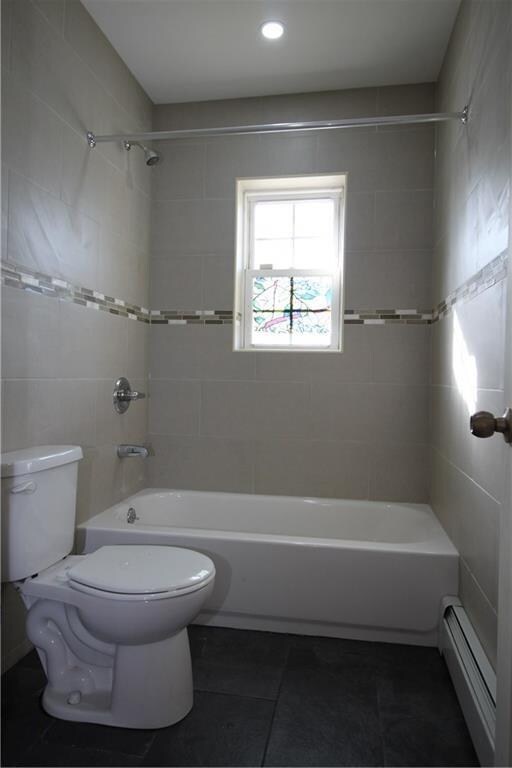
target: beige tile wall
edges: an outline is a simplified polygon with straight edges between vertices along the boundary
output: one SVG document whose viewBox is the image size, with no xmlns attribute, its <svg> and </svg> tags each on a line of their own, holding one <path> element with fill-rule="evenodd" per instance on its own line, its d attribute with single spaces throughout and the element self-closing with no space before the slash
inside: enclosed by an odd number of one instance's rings
<svg viewBox="0 0 512 768">
<path fill-rule="evenodd" d="M 493 664 L 496 651 L 497 566 L 500 511 L 503 489 L 505 444 L 498 436 L 481 442 L 469 434 L 469 413 L 482 409 L 501 414 L 504 409 L 503 383 L 505 290 L 503 281 L 462 306 L 432 327 L 432 399 L 433 444 L 432 505 L 461 554 L 461 597 Z M 470 101 L 471 109 L 469 125 L 447 124 L 437 129 L 436 139 L 433 303 L 437 302 L 508 247 L 508 232 L 511 66 L 510 51 L 512 6 L 508 0 L 463 0 L 437 88 L 436 107 L 442 111 L 458 110 Z"/>
<path fill-rule="evenodd" d="M 144 305 L 172 309 L 231 309 L 234 223 L 234 182 L 235 176 L 340 171 L 349 171 L 346 267 L 346 305 L 350 308 L 429 308 L 506 247 L 508 188 L 506 92 L 510 70 L 505 40 L 510 33 L 509 2 L 464 2 L 437 93 L 439 109 L 459 109 L 471 94 L 473 118 L 466 132 L 453 124 L 438 131 L 434 231 L 432 236 L 433 132 L 429 127 L 190 141 L 162 144 L 164 162 L 150 173 L 139 154 L 109 144 L 90 152 L 82 137 L 87 127 L 102 132 L 149 128 L 153 116 L 150 102 L 77 0 L 2 0 L 3 138 L 2 165 L 2 258 Z M 469 406 L 502 409 L 503 289 L 498 285 L 432 328 L 432 452 L 429 448 L 430 327 L 422 326 L 347 326 L 344 355 L 233 354 L 230 327 L 154 326 L 151 331 L 136 322 L 7 288 L 3 297 L 3 450 L 47 442 L 77 442 L 87 455 L 80 468 L 80 520 L 145 484 L 144 471 L 120 464 L 114 449 L 116 442 L 146 439 L 146 404 L 140 403 L 121 419 L 109 407 L 114 377 L 127 374 L 137 388 L 147 387 L 147 345 L 152 376 L 149 427 L 156 454 L 150 463 L 150 483 L 204 489 L 417 501 L 427 501 L 431 462 L 433 506 L 462 554 L 461 595 L 492 660 L 495 647 L 497 542 L 502 482 L 500 441 L 478 443 L 465 430 Z M 156 107 L 155 128 L 419 112 L 433 110 L 433 86 L 427 85 Z M 5 662 L 11 663 L 26 649 L 18 602 L 6 592 Z M 475 360 L 477 375 L 473 400 L 453 369 L 455 321 L 466 347 L 456 360 Z M 151 231 L 151 298 L 147 293 Z"/>
<path fill-rule="evenodd" d="M 150 128 L 152 104 L 78 0 L 2 0 L 2 199 L 2 258 L 146 307 L 148 300 L 150 201 L 150 174 L 139 152 L 127 153 L 115 145 L 104 145 L 90 151 L 83 136 L 87 128 L 99 133 Z M 2 314 L 2 363 L 3 389 L 2 449 L 6 451 L 46 443 L 73 443 L 83 446 L 85 457 L 79 468 L 78 520 L 83 520 L 145 484 L 143 465 L 123 465 L 115 454 L 116 443 L 146 440 L 146 403 L 137 403 L 122 417 L 115 415 L 110 401 L 115 378 L 125 374 L 136 389 L 147 389 L 147 325 L 13 288 L 4 288 Z M 3 655 L 8 666 L 26 649 L 21 613 L 12 593 L 7 595 Z"/>
<path fill-rule="evenodd" d="M 344 354 L 233 353 L 230 326 L 152 326 L 150 350 L 151 392 L 149 425 L 156 456 L 150 460 L 150 481 L 153 485 L 263 493 L 368 498 L 420 502 L 428 500 L 429 386 L 430 328 L 426 326 L 346 326 Z M 348 171 L 346 267 L 346 307 L 351 308 L 429 308 L 432 236 L 433 132 L 430 126 L 278 136 L 259 135 L 162 143 L 163 163 L 154 169 L 151 265 L 151 307 L 163 309 L 232 309 L 233 295 L 235 177 L 335 171 Z M 411 86 L 155 107 L 154 129 L 193 127 L 432 111 L 433 85 Z"/>
</svg>

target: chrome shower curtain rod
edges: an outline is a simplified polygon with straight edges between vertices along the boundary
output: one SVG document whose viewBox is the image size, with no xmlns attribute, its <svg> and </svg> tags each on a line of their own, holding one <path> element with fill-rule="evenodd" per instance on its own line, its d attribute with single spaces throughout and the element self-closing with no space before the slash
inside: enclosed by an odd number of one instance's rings
<svg viewBox="0 0 512 768">
<path fill-rule="evenodd" d="M 89 130 L 86 135 L 90 148 L 95 147 L 97 143 L 120 141 L 126 142 L 167 140 L 200 137 L 213 137 L 230 135 L 300 132 L 319 130 L 328 130 L 357 127 L 370 127 L 390 125 L 400 125 L 441 122 L 456 120 L 467 124 L 469 107 L 465 106 L 461 112 L 430 113 L 424 114 L 355 118 L 325 121 L 293 122 L 247 125 L 175 130 L 120 134 L 97 135 Z"/>
</svg>

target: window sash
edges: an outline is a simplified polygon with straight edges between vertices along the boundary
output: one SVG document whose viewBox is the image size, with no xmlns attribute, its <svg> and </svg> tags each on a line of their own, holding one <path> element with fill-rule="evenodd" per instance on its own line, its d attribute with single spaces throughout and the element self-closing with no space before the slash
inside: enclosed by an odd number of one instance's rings
<svg viewBox="0 0 512 768">
<path fill-rule="evenodd" d="M 246 261 L 245 268 L 254 268 L 255 254 L 255 207 L 258 202 L 281 202 L 288 201 L 292 202 L 325 199 L 333 200 L 333 228 L 332 235 L 334 259 L 333 271 L 338 267 L 341 259 L 340 250 L 340 230 L 342 195 L 342 190 L 308 190 L 292 192 L 277 192 L 273 191 L 252 193 L 245 192 L 246 221 L 246 240 L 245 245 Z M 295 236 L 295 229 L 290 238 L 257 238 L 264 240 L 282 240 L 314 239 L 313 235 L 311 238 Z"/>
<path fill-rule="evenodd" d="M 281 349 L 302 350 L 335 350 L 339 348 L 340 332 L 341 290 L 341 269 L 339 265 L 335 271 L 294 269 L 286 270 L 254 269 L 246 269 L 244 273 L 244 301 L 243 324 L 243 346 L 247 349 L 264 349 L 277 350 Z M 331 328 L 331 339 L 329 344 L 305 345 L 286 343 L 278 343 L 268 346 L 253 343 L 252 336 L 253 311 L 252 304 L 252 291 L 254 277 L 265 277 L 306 278 L 329 277 L 332 281 Z"/>
</svg>

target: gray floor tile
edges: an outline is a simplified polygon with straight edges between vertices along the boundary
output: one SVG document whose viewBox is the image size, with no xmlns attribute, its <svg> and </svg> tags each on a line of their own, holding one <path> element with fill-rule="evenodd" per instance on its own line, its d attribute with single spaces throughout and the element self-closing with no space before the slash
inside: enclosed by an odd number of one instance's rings
<svg viewBox="0 0 512 768">
<path fill-rule="evenodd" d="M 112 766 L 123 766 L 127 768 L 141 765 L 141 758 L 126 754 L 90 749 L 84 749 L 63 745 L 57 745 L 45 743 L 37 743 L 30 751 L 19 765 L 24 766 L 65 766 L 69 768 L 76 766 L 98 766 L 105 768 Z"/>
<path fill-rule="evenodd" d="M 207 638 L 208 628 L 198 625 L 190 625 L 188 628 L 188 636 L 192 660 L 193 664 L 195 659 L 200 656 Z"/>
<path fill-rule="evenodd" d="M 36 666 L 29 665 L 25 666 L 19 662 L 2 676 L 2 693 L 8 699 L 14 699 L 10 704 L 14 705 L 17 698 L 26 696 L 31 697 L 39 694 L 43 689 L 46 684 L 46 676 L 40 664 Z"/>
<path fill-rule="evenodd" d="M 377 672 L 379 663 L 377 652 L 378 644 L 360 641 L 331 638 L 300 636 L 292 636 L 290 643 L 291 649 L 288 660 L 287 666 L 312 666 L 327 669 L 334 667 L 338 669 L 347 668 L 354 669 L 358 668 L 371 672 Z"/>
<path fill-rule="evenodd" d="M 382 766 L 383 760 L 374 665 L 364 655 L 336 650 L 336 642 L 311 641 L 309 649 L 306 642 L 299 648 L 292 648 L 281 688 L 264 765 L 275 766 Z"/>
<path fill-rule="evenodd" d="M 230 695 L 201 692 L 196 692 L 194 708 L 184 720 L 174 726 L 158 732 L 151 748 L 142 763 L 147 766 L 256 766 L 261 764 L 274 710 L 273 702 Z"/>
<path fill-rule="evenodd" d="M 44 676 L 44 674 L 39 656 L 36 650 L 34 648 L 32 651 L 22 658 L 19 662 L 19 666 L 40 670 Z"/>
<path fill-rule="evenodd" d="M 442 664 L 442 658 L 437 648 L 421 646 L 390 643 L 374 643 L 375 651 L 379 666 L 379 670 L 384 672 L 389 669 L 400 670 L 422 669 L 431 671 L 436 675 Z"/>
<path fill-rule="evenodd" d="M 62 720 L 56 720 L 43 737 L 43 741 L 56 746 L 70 746 L 82 749 L 105 750 L 138 756 L 145 755 L 155 736 L 155 730 L 131 729 L 121 728 Z"/>
<path fill-rule="evenodd" d="M 53 719 L 44 712 L 40 704 L 40 698 L 45 681 L 43 670 L 33 669 L 17 664 L 2 677 L 2 735 L 1 740 L 3 765 L 17 765 L 30 748 L 53 724 Z"/>
<path fill-rule="evenodd" d="M 267 764 L 284 766 L 375 765 L 443 766 L 476 765 L 476 757 L 445 664 L 436 649 L 194 626 L 189 631 L 196 689 L 194 709 L 180 724 L 156 731 L 127 730 L 57 720 L 45 714 L 39 702 L 46 679 L 37 656 L 33 651 L 3 676 L 3 765 L 95 765 L 238 766 Z"/>
<path fill-rule="evenodd" d="M 465 724 L 462 719 L 447 720 L 440 716 L 437 721 L 414 718 L 383 718 L 382 725 L 386 766 L 447 766 L 451 767 L 462 766 L 479 766 L 478 760 L 475 753 Z"/>
<path fill-rule="evenodd" d="M 395 718 L 406 717 L 457 719 L 463 716 L 445 663 L 437 649 L 397 645 L 393 646 L 383 644 L 378 646 L 377 653 L 379 661 L 378 686 L 379 707 L 382 715 Z"/>
<path fill-rule="evenodd" d="M 192 634 L 195 653 L 193 663 L 194 686 L 196 690 L 232 694 L 259 698 L 276 699 L 287 657 L 290 640 L 288 635 L 279 635 L 274 633 L 197 627 Z"/>
</svg>

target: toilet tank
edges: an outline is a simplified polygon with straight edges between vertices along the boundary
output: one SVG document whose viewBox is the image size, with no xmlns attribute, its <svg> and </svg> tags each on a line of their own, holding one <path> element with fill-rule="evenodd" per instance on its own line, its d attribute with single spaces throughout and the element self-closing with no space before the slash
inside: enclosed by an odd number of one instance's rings
<svg viewBox="0 0 512 768">
<path fill-rule="evenodd" d="M 1 461 L 2 541 L 2 581 L 17 581 L 40 572 L 72 552 L 75 526 L 78 462 L 84 456 L 79 446 L 51 446 L 47 445 L 5 453 Z"/>
</svg>

